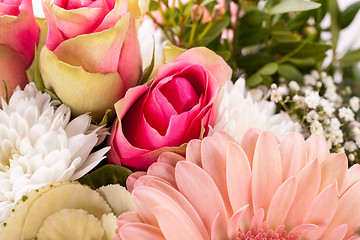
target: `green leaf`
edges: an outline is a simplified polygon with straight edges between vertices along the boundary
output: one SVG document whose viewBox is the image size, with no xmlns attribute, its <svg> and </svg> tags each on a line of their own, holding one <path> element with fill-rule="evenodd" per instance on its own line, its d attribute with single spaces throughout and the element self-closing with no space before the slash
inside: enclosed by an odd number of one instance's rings
<svg viewBox="0 0 360 240">
<path fill-rule="evenodd" d="M 154 68 L 155 62 L 155 40 L 153 35 L 153 50 L 152 59 L 149 65 L 145 70 L 142 77 L 141 78 L 139 82 L 140 84 L 141 85 L 147 82 L 149 79 Z"/>
<path fill-rule="evenodd" d="M 7 85 L 4 79 L 3 81 L 5 93 L 5 100 L 7 104 L 9 101 L 9 97 Z"/>
<path fill-rule="evenodd" d="M 231 56 L 231 52 L 229 51 L 217 51 L 216 53 L 222 57 L 225 61 L 228 61 L 229 60 Z"/>
<path fill-rule="evenodd" d="M 160 3 L 157 1 L 151 0 L 149 3 L 149 12 L 158 10 L 160 6 Z"/>
<path fill-rule="evenodd" d="M 92 117 L 91 116 L 92 123 L 98 126 L 106 125 L 111 119 L 111 111 L 110 109 L 106 109 L 106 111 L 100 123 L 97 123 L 95 119 Z"/>
<path fill-rule="evenodd" d="M 254 87 L 260 84 L 263 80 L 262 76 L 259 74 L 255 74 L 251 75 L 251 76 L 247 78 L 246 83 L 246 85 L 250 87 Z"/>
<path fill-rule="evenodd" d="M 351 51 L 347 53 L 340 59 L 338 60 L 342 63 L 356 63 L 360 61 L 360 49 L 356 49 L 358 50 Z"/>
<path fill-rule="evenodd" d="M 274 41 L 274 43 L 270 46 L 271 48 L 271 52 L 274 53 L 278 53 L 283 54 L 285 55 L 290 53 L 297 49 L 299 50 L 293 55 L 290 57 L 297 58 L 307 58 L 312 57 L 323 54 L 328 50 L 332 47 L 331 46 L 323 43 L 310 42 L 304 41 Z M 297 48 L 302 45 L 303 45 L 301 49 Z"/>
<path fill-rule="evenodd" d="M 314 66 L 316 64 L 316 60 L 314 58 L 310 57 L 308 58 L 290 58 L 288 61 L 293 64 L 299 66 L 305 67 L 310 66 Z"/>
<path fill-rule="evenodd" d="M 358 12 L 360 8 L 360 1 L 354 3 L 348 7 L 341 13 L 340 18 L 340 25 L 341 29 L 343 29 L 350 25 L 350 23 L 351 23 Z"/>
<path fill-rule="evenodd" d="M 37 54 L 38 49 L 36 43 L 35 45 L 35 49 L 34 60 L 35 66 L 34 77 L 34 81 L 36 86 L 38 90 L 44 93 L 45 93 L 49 94 L 52 100 L 60 100 L 57 96 L 56 94 L 51 91 L 47 89 L 46 89 L 44 85 L 40 74 L 39 69 L 38 52 Z"/>
<path fill-rule="evenodd" d="M 282 0 L 279 4 L 275 5 L 270 11 L 270 14 L 281 14 L 291 12 L 306 11 L 319 8 L 322 5 L 320 4 L 315 2 L 302 0 Z"/>
<path fill-rule="evenodd" d="M 205 0 L 199 5 L 201 6 L 205 6 L 211 3 L 217 1 L 215 0 Z"/>
<path fill-rule="evenodd" d="M 39 91 L 44 92 L 45 87 L 41 78 L 39 70 L 38 53 L 37 54 L 38 48 L 37 50 L 37 46 L 35 43 L 35 51 L 34 58 L 35 64 L 34 81 L 36 86 Z"/>
<path fill-rule="evenodd" d="M 258 73 L 262 75 L 272 75 L 276 73 L 278 68 L 278 64 L 274 63 L 268 63 L 259 70 Z"/>
<path fill-rule="evenodd" d="M 330 14 L 331 18 L 331 23 L 330 27 L 331 33 L 332 38 L 331 38 L 333 49 L 336 49 L 337 44 L 339 36 L 340 28 L 340 11 L 338 5 L 337 0 L 328 0 L 328 10 Z"/>
<path fill-rule="evenodd" d="M 209 25 L 205 27 L 203 31 L 208 31 L 204 34 L 202 33 L 201 32 L 199 41 L 200 41 L 198 45 L 205 46 L 208 44 L 222 33 L 223 29 L 225 29 L 228 25 L 230 21 L 230 18 L 225 16 L 221 20 L 214 22 L 210 22 L 206 24 L 211 24 L 211 26 L 209 30 Z"/>
<path fill-rule="evenodd" d="M 303 76 L 299 70 L 295 67 L 293 65 L 287 64 L 280 64 L 278 68 L 278 74 L 286 79 L 290 81 L 293 80 L 300 82 L 302 81 L 303 77 Z"/>
<path fill-rule="evenodd" d="M 119 184 L 122 186 L 126 187 L 126 180 L 128 177 L 132 172 L 128 169 L 124 167 L 117 165 L 108 164 L 91 173 L 84 176 L 77 180 L 82 184 L 83 184 L 87 185 L 93 189 L 96 189 L 102 186 L 108 185 L 111 184 Z"/>
<path fill-rule="evenodd" d="M 268 63 L 276 61 L 275 60 L 274 55 L 270 54 L 263 53 L 259 53 L 249 54 L 244 56 L 240 56 L 236 58 L 236 62 L 238 67 L 241 69 L 245 69 L 247 74 L 250 75 L 254 73 L 260 69 L 260 68 Z"/>
<path fill-rule="evenodd" d="M 265 13 L 259 10 L 256 9 L 248 11 L 244 17 L 240 19 L 240 25 L 236 30 L 235 37 L 237 38 L 237 42 L 240 47 L 243 47 L 255 45 L 260 43 L 263 42 L 265 36 L 267 31 L 263 26 L 263 22 L 265 18 Z"/>
</svg>

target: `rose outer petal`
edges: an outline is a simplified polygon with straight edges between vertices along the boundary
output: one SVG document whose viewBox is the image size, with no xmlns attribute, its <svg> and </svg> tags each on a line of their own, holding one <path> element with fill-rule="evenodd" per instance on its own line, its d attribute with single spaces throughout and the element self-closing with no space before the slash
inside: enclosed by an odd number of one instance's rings
<svg viewBox="0 0 360 240">
<path fill-rule="evenodd" d="M 171 67 L 169 67 L 168 63 L 163 65 L 159 67 L 159 74 L 156 78 L 162 79 L 163 77 L 171 75 L 181 70 L 186 66 L 197 64 L 201 65 L 209 71 L 214 77 L 218 82 L 220 86 L 226 81 L 230 79 L 232 74 L 232 70 L 222 58 L 214 52 L 204 47 L 196 47 L 191 49 L 190 49 L 180 55 L 171 63 Z"/>
<path fill-rule="evenodd" d="M 128 29 L 131 16 L 128 14 L 119 20 L 115 28 L 108 29 L 98 33 L 94 33 L 85 35 L 81 35 L 63 42 L 55 49 L 54 53 L 60 60 L 70 65 L 83 67 L 86 71 L 94 73 L 103 73 L 118 72 L 118 67 L 121 50 L 127 32 L 126 29 Z"/>
<path fill-rule="evenodd" d="M 8 15 L 0 16 L 0 24 L 1 28 L 0 33 L 0 44 L 10 46 L 14 50 L 19 53 L 23 55 L 30 66 L 34 56 L 35 46 L 38 39 L 39 33 L 39 29 L 37 25 L 33 14 L 32 1 L 30 0 L 23 0 L 19 7 L 19 14 L 17 17 Z"/>
<path fill-rule="evenodd" d="M 4 83 L 3 81 L 5 81 L 8 93 L 8 97 L 12 96 L 13 90 L 19 85 L 22 89 L 27 84 L 28 80 L 27 81 L 26 71 L 28 64 L 27 60 L 20 54 L 16 52 L 8 46 L 4 45 L 0 45 L 0 97 L 6 100 L 6 93 Z M 0 106 L 1 108 L 1 101 Z"/>
<path fill-rule="evenodd" d="M 106 109 L 113 109 L 113 104 L 123 95 L 123 84 L 118 72 L 105 74 L 97 73 L 91 73 L 87 72 L 81 67 L 72 66 L 59 60 L 45 45 L 40 53 L 40 71 L 44 81 L 45 87 L 55 92 L 60 99 L 72 109 L 72 114 L 76 116 L 81 114 L 90 112 L 96 121 L 100 121 L 105 113 Z"/>
</svg>

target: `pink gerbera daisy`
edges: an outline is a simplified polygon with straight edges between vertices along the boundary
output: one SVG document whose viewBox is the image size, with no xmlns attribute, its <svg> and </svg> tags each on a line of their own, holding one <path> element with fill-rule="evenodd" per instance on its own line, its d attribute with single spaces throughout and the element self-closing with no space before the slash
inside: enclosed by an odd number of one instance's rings
<svg viewBox="0 0 360 240">
<path fill-rule="evenodd" d="M 299 240 L 304 239 L 314 240 L 319 239 L 337 240 L 346 239 L 360 239 L 356 232 L 360 224 L 360 165 L 355 165 L 348 169 L 346 154 L 330 154 L 326 142 L 318 138 L 313 138 L 305 142 L 302 135 L 293 132 L 278 140 L 271 132 L 261 132 L 256 129 L 250 129 L 244 136 L 240 144 L 237 143 L 226 134 L 219 132 L 202 140 L 192 140 L 187 146 L 186 159 L 174 153 L 165 153 L 145 172 L 138 172 L 131 175 L 127 183 L 137 210 L 121 215 L 118 219 L 117 239 L 144 239 L 193 240 L 228 239 L 232 240 L 269 239 Z"/>
</svg>

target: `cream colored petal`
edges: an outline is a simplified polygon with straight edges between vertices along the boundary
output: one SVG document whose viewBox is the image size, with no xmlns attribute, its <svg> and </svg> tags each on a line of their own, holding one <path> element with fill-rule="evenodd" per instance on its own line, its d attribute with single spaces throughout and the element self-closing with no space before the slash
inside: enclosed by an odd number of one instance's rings
<svg viewBox="0 0 360 240">
<path fill-rule="evenodd" d="M 106 74 L 86 72 L 82 67 L 75 67 L 59 60 L 54 53 L 49 50 L 44 46 L 40 54 L 40 69 L 45 87 L 55 92 L 55 93 L 62 101 L 66 105 L 70 106 L 73 115 L 77 116 L 89 112 L 98 122 L 102 118 L 107 108 L 108 109 L 114 109 L 113 104 L 123 96 L 123 85 L 120 77 L 118 73 L 110 73 Z"/>
</svg>

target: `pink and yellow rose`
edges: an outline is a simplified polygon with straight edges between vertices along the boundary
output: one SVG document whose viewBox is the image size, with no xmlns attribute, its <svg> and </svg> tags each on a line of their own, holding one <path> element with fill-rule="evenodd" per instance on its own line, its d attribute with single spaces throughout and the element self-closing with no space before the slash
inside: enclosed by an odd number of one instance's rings
<svg viewBox="0 0 360 240">
<path fill-rule="evenodd" d="M 136 19 L 142 17 L 146 10 L 146 5 L 142 0 L 138 2 L 134 0 L 98 0 L 94 1 L 58 0 L 45 0 L 43 6 L 48 28 L 46 43 L 40 54 L 40 69 L 45 87 L 53 91 L 63 102 L 71 107 L 74 115 L 78 115 L 87 112 L 91 112 L 93 117 L 98 120 L 102 117 L 106 109 L 112 109 L 114 103 L 124 96 L 127 89 L 137 85 L 142 73 L 142 63 L 136 29 Z"/>
<path fill-rule="evenodd" d="M 34 57 L 35 45 L 38 39 L 39 34 L 39 30 L 34 18 L 32 4 L 32 0 L 0 0 L 0 97 L 5 98 L 6 96 L 6 91 L 4 83 L 5 82 L 9 96 L 9 98 L 16 86 L 20 85 L 22 89 L 28 81 L 27 77 L 25 72 L 30 65 Z"/>
<path fill-rule="evenodd" d="M 212 105 L 222 84 L 231 77 L 231 69 L 220 56 L 203 47 L 191 49 L 180 55 L 172 62 L 161 65 L 158 70 L 157 75 L 150 86 L 141 85 L 128 90 L 124 98 L 115 104 L 117 119 L 113 126 L 108 143 L 112 147 L 108 155 L 109 163 L 120 164 L 135 170 L 145 170 L 156 160 L 160 153 L 167 151 L 171 151 L 180 153 L 184 152 L 185 145 L 189 140 L 200 138 L 208 129 L 208 125 L 212 125 L 211 113 L 213 109 Z"/>
</svg>

